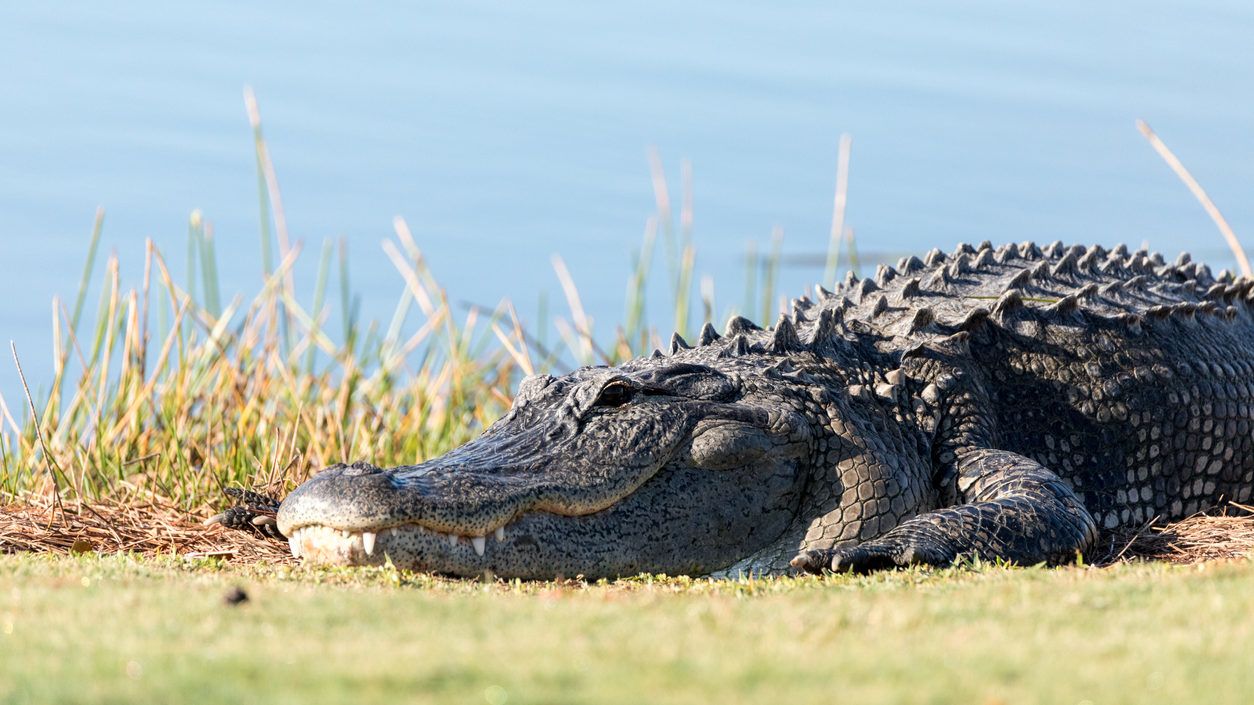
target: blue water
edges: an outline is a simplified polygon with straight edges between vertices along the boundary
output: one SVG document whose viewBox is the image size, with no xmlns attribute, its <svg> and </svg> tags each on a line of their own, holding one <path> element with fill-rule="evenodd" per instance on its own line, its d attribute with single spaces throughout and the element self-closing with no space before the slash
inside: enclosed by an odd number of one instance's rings
<svg viewBox="0 0 1254 705">
<path fill-rule="evenodd" d="M 549 256 L 564 255 L 602 334 L 621 318 L 629 258 L 654 207 L 645 149 L 656 144 L 674 188 L 682 157 L 693 163 L 698 272 L 713 275 L 723 304 L 741 302 L 746 243 L 764 244 L 778 225 L 788 255 L 820 255 L 826 246 L 839 134 L 854 136 L 848 219 L 864 249 L 887 257 L 968 240 L 1146 241 L 1171 253 L 1185 248 L 1221 267 L 1231 261 L 1206 215 L 1133 128 L 1135 117 L 1149 120 L 1210 191 L 1237 231 L 1254 235 L 1254 10 L 1249 2 L 776 4 L 636 2 L 618 10 L 591 3 L 488 3 L 258 6 L 254 3 L 7 4 L 0 12 L 0 256 L 7 281 L 0 303 L 0 336 L 16 340 L 36 381 L 47 376 L 51 296 L 74 293 L 94 210 L 106 207 L 104 252 L 117 251 L 125 280 L 137 283 L 147 236 L 181 269 L 189 212 L 199 207 L 214 224 L 227 292 L 254 293 L 260 280 L 256 174 L 241 89 L 256 89 L 293 236 L 306 243 L 305 276 L 324 238 L 346 238 L 366 317 L 387 318 L 402 284 L 379 247 L 395 214 L 407 217 L 437 274 L 455 297 L 491 305 L 504 296 L 533 312 L 542 290 L 559 297 Z M 821 274 L 815 265 L 797 265 L 781 273 L 783 290 L 799 293 Z M 2 364 L 0 389 L 12 389 L 12 366 Z M 653 309 L 665 310 L 665 289 L 658 286 Z"/>
</svg>

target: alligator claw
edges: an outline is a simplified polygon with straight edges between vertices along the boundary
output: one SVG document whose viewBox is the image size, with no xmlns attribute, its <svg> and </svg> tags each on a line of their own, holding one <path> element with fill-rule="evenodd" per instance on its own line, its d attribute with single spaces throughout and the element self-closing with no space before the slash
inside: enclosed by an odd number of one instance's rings
<svg viewBox="0 0 1254 705">
<path fill-rule="evenodd" d="M 869 543 L 834 552 L 829 561 L 829 570 L 836 573 L 849 572 L 860 574 L 903 567 L 910 564 L 910 559 L 902 555 L 896 548 L 879 544 Z"/>
<path fill-rule="evenodd" d="M 897 569 L 923 565 L 937 567 L 949 565 L 955 560 L 956 554 L 952 547 L 937 541 L 904 540 L 900 537 L 885 536 L 862 544 L 835 549 L 804 551 L 789 563 L 796 570 L 803 573 L 820 574 L 824 572 L 866 574 L 877 571 Z"/>
<path fill-rule="evenodd" d="M 861 545 L 837 549 L 830 549 L 807 551 L 800 554 L 789 563 L 793 568 L 803 573 L 820 574 L 825 572 L 865 574 L 877 571 L 904 567 L 917 562 L 914 553 L 910 551 L 902 552 L 898 547 L 870 542 Z"/>
<path fill-rule="evenodd" d="M 279 500 L 268 495 L 237 488 L 226 488 L 223 492 L 236 502 L 235 506 L 230 507 L 223 512 L 213 516 L 203 522 L 206 526 L 217 523 L 227 528 L 248 531 L 259 534 L 264 537 L 280 540 L 287 539 L 278 529 L 275 516 L 280 504 Z"/>
<path fill-rule="evenodd" d="M 822 570 L 821 566 L 823 561 L 821 557 L 822 551 L 806 551 L 799 554 L 790 561 L 790 565 L 796 572 L 803 573 L 818 574 Z"/>
</svg>

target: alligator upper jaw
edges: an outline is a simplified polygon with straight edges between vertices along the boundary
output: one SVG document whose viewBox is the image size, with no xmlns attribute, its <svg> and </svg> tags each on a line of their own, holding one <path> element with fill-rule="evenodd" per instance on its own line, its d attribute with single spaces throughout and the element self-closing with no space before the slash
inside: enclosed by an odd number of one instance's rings
<svg viewBox="0 0 1254 705">
<path fill-rule="evenodd" d="M 510 458 L 496 447 L 499 443 L 482 439 L 422 465 L 383 469 L 363 463 L 329 467 L 299 486 L 283 502 L 276 516 L 279 530 L 289 536 L 302 527 L 320 525 L 353 532 L 375 532 L 394 526 L 414 524 L 436 532 L 470 537 L 491 535 L 498 529 L 530 513 L 548 513 L 571 517 L 596 513 L 615 506 L 652 479 L 666 464 L 665 456 L 620 468 L 599 458 L 575 458 L 556 467 L 547 457 Z"/>
<path fill-rule="evenodd" d="M 381 565 L 388 561 L 400 568 L 471 577 L 490 571 L 504 577 L 550 579 L 559 575 L 619 575 L 645 564 L 632 558 L 636 549 L 620 541 L 611 549 L 606 538 L 619 526 L 611 516 L 631 518 L 632 492 L 599 495 L 594 502 L 585 501 L 559 507 L 543 493 L 517 492 L 493 503 L 475 502 L 462 506 L 457 495 L 443 501 L 428 487 L 400 486 L 392 481 L 392 471 L 363 466 L 330 468 L 302 485 L 283 502 L 278 515 L 279 529 L 288 537 L 292 554 L 313 563 L 336 565 Z M 640 475 L 650 480 L 660 468 L 648 468 Z"/>
</svg>

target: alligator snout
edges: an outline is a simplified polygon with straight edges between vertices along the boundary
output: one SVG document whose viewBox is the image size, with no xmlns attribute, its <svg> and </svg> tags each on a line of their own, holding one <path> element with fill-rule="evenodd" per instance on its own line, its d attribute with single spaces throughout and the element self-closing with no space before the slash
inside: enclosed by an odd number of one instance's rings
<svg viewBox="0 0 1254 705">
<path fill-rule="evenodd" d="M 360 530 L 378 521 L 376 507 L 390 500 L 396 494 L 390 477 L 384 470 L 364 462 L 334 465 L 328 467 L 300 486 L 282 502 L 276 519 L 285 535 L 290 536 L 293 531 L 304 526 L 318 525 L 347 530 Z"/>
</svg>

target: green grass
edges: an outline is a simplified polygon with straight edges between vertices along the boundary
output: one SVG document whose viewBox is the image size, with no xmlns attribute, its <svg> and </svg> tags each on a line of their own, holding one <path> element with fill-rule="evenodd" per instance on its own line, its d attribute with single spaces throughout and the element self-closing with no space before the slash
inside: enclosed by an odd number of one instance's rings
<svg viewBox="0 0 1254 705">
<path fill-rule="evenodd" d="M 597 585 L 453 582 L 386 569 L 353 571 L 229 566 L 217 563 L 107 557 L 57 558 L 29 555 L 0 557 L 0 703 L 92 702 L 329 702 L 596 703 L 741 702 L 1061 703 L 1248 702 L 1254 686 L 1249 656 L 1254 650 L 1254 562 L 1185 566 L 1126 564 L 1107 569 L 983 569 L 897 573 L 864 578 L 839 577 L 728 582 L 646 579 Z M 227 606 L 222 595 L 236 585 L 251 598 L 241 606 Z"/>
</svg>

